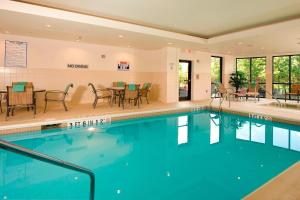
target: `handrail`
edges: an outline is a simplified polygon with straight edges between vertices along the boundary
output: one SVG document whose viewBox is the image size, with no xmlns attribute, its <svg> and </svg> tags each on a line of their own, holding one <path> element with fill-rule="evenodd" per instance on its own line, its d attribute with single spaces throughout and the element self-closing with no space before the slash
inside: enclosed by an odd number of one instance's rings
<svg viewBox="0 0 300 200">
<path fill-rule="evenodd" d="M 41 153 L 36 152 L 26 148 L 10 143 L 0 139 L 0 148 L 1 148 L 8 151 L 26 156 L 31 158 L 34 159 L 61 167 L 79 172 L 87 174 L 90 178 L 90 193 L 89 198 L 90 200 L 94 200 L 95 192 L 95 177 L 94 173 L 90 170 L 71 163 L 52 157 L 46 155 Z"/>
<path fill-rule="evenodd" d="M 266 90 L 265 91 L 265 92 L 273 97 L 273 99 L 275 99 L 278 103 L 281 108 L 282 105 L 280 101 L 279 101 L 277 97 L 276 97 L 271 93 Z"/>
</svg>

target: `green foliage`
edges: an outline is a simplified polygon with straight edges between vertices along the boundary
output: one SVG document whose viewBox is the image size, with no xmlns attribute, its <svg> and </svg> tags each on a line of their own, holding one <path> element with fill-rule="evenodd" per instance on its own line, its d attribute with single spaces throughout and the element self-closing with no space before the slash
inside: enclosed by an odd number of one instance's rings
<svg viewBox="0 0 300 200">
<path fill-rule="evenodd" d="M 184 87 L 187 83 L 186 80 L 188 80 L 188 64 L 186 63 L 179 63 L 179 85 L 180 87 Z"/>
<path fill-rule="evenodd" d="M 262 58 L 243 58 L 237 59 L 237 71 L 244 73 L 245 76 L 244 76 L 247 81 L 247 82 L 251 82 L 255 81 L 257 77 L 259 77 L 261 83 L 265 83 L 266 81 L 266 58 Z M 251 75 L 250 73 L 251 70 Z"/>
<path fill-rule="evenodd" d="M 222 58 L 216 57 L 211 57 L 211 83 L 219 84 L 221 81 L 221 61 L 220 59 Z"/>
<path fill-rule="evenodd" d="M 230 74 L 230 77 L 229 84 L 236 89 L 236 93 L 242 86 L 244 86 L 246 82 L 246 79 L 243 72 L 238 71 L 238 72 Z"/>
</svg>

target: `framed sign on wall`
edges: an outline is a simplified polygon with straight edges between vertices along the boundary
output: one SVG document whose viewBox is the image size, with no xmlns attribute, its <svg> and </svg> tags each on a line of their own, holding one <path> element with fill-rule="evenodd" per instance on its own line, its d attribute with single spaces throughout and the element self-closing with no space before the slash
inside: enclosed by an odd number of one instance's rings
<svg viewBox="0 0 300 200">
<path fill-rule="evenodd" d="M 120 61 L 118 64 L 118 71 L 129 71 L 130 70 L 130 66 L 129 62 L 125 61 Z"/>
<path fill-rule="evenodd" d="M 5 43 L 5 57 L 4 61 L 5 67 L 19 67 L 26 68 L 27 66 L 27 42 L 16 41 L 12 41 L 6 40 Z"/>
</svg>

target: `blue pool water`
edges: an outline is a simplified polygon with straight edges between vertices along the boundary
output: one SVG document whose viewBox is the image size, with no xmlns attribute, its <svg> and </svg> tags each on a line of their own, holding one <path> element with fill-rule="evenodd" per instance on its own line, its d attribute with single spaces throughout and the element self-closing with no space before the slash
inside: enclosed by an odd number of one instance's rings
<svg viewBox="0 0 300 200">
<path fill-rule="evenodd" d="M 8 136 L 1 138 L 24 147 L 80 165 L 93 170 L 96 176 L 96 199 L 105 200 L 175 200 L 198 199 L 240 199 L 300 160 L 300 127 L 291 125 L 259 120 L 223 113 L 219 114 L 209 111 L 194 112 L 115 122 L 110 125 L 99 126 L 92 128 L 84 127 L 69 129 L 58 129 Z M 0 149 L 0 199 L 88 199 L 89 183 L 88 176 L 8 152 Z"/>
</svg>

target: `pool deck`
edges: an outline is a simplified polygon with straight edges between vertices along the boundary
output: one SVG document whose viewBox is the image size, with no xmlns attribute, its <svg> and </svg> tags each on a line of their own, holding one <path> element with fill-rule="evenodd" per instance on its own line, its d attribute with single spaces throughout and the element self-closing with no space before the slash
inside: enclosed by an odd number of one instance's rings
<svg viewBox="0 0 300 200">
<path fill-rule="evenodd" d="M 244 198 L 246 200 L 255 200 L 259 199 L 268 200 L 299 200 L 300 198 L 300 161 L 295 164 L 282 173 L 271 180 Z"/>
<path fill-rule="evenodd" d="M 32 113 L 24 110 L 15 112 L 15 116 L 6 121 L 4 113 L 0 114 L 0 134 L 7 134 L 6 130 L 12 130 L 27 125 L 29 126 L 55 123 L 72 118 L 86 118 L 96 116 L 108 116 L 113 117 L 116 119 L 122 119 L 139 117 L 155 115 L 159 114 L 189 111 L 196 108 L 204 108 L 211 105 L 209 100 L 195 102 L 191 101 L 167 104 L 159 102 L 152 102 L 149 104 L 142 104 L 141 108 L 129 107 L 123 109 L 115 105 L 111 107 L 106 103 L 99 104 L 96 109 L 93 109 L 90 104 L 75 105 L 70 105 L 69 111 L 65 112 L 62 107 L 59 106 L 51 108 L 44 114 L 42 108 L 38 108 L 37 114 L 34 119 Z M 298 109 L 294 109 L 281 107 L 274 107 L 267 105 L 275 101 L 262 98 L 260 102 L 255 102 L 252 100 L 247 102 L 243 101 L 233 101 L 229 107 L 229 101 L 224 101 L 221 107 L 223 111 L 249 116 L 249 115 L 256 116 L 267 119 L 271 117 L 273 121 L 277 121 L 300 125 L 300 103 Z M 300 199 L 300 161 L 255 191 L 244 198 L 248 200 L 253 199 Z M 219 100 L 217 99 L 211 103 L 212 108 L 219 109 Z M 297 106 L 299 105 L 295 102 L 288 102 Z M 22 131 L 28 131 L 31 129 L 25 129 Z"/>
</svg>

